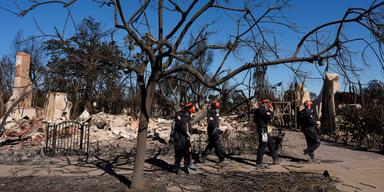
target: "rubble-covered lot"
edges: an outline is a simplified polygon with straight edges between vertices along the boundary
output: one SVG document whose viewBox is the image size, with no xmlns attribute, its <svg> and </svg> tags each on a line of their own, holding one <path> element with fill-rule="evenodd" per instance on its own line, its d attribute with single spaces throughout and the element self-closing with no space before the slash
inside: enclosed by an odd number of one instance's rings
<svg viewBox="0 0 384 192">
<path fill-rule="evenodd" d="M 224 144 L 228 155 L 227 164 L 221 170 L 214 155 L 208 157 L 209 161 L 198 165 L 198 173 L 187 175 L 183 173 L 179 176 L 169 172 L 170 168 L 174 161 L 172 147 L 168 143 L 172 120 L 162 119 L 152 119 L 149 123 L 147 146 L 147 159 L 145 165 L 145 191 L 338 191 L 364 191 L 368 190 L 379 191 L 384 188 L 382 184 L 382 155 L 374 153 L 357 151 L 322 143 L 316 155 L 322 160 L 322 164 L 307 164 L 301 151 L 305 148 L 305 140 L 302 132 L 286 131 L 282 147 L 282 156 L 285 161 L 280 165 L 272 165 L 270 169 L 264 171 L 255 169 L 255 163 L 257 144 L 257 137 L 247 122 L 235 116 L 221 117 L 221 125 L 225 132 Z M 60 156 L 53 158 L 47 156 L 42 152 L 45 145 L 44 124 L 38 121 L 26 119 L 7 125 L 7 132 L 1 137 L 2 145 L 0 149 L 0 191 L 128 191 L 134 163 L 136 138 L 138 121 L 128 116 L 123 115 L 115 116 L 103 113 L 98 113 L 85 120 L 90 124 L 90 146 L 88 159 L 75 157 Z M 193 147 L 198 152 L 206 146 L 206 125 L 204 120 L 194 126 L 194 134 L 192 135 Z M 269 156 L 265 156 L 265 162 L 269 163 L 273 160 Z"/>
<path fill-rule="evenodd" d="M 210 174 L 204 173 L 179 176 L 171 173 L 162 172 L 152 172 L 145 175 L 146 182 L 144 191 L 151 191 L 155 192 L 162 191 L 215 191 L 219 192 L 224 191 L 261 191 L 265 192 L 288 191 L 320 191 L 328 191 L 332 192 L 337 191 L 334 182 L 319 174 L 301 173 L 276 173 L 236 172 L 217 174 Z M 1 191 L 7 192 L 38 191 L 64 192 L 87 191 L 103 192 L 106 191 L 130 191 L 127 185 L 129 185 L 129 180 L 127 175 L 121 176 L 120 180 L 112 176 L 107 175 L 103 176 L 63 177 L 58 176 L 48 177 L 38 177 L 34 176 L 28 177 L 0 177 L 0 183 Z"/>
<path fill-rule="evenodd" d="M 138 120 L 126 115 L 112 115 L 101 112 L 90 116 L 79 118 L 80 123 L 89 123 L 90 127 L 89 146 L 89 150 L 90 154 L 103 154 L 107 155 L 117 147 L 126 150 L 130 150 L 135 147 L 137 134 Z M 49 123 L 36 119 L 22 119 L 17 121 L 11 120 L 6 124 L 4 133 L 0 138 L 0 146 L 4 146 L 0 153 L 3 154 L 0 158 L 0 162 L 13 163 L 21 162 L 25 160 L 39 156 L 44 156 L 42 148 L 46 146 L 46 136 L 45 129 Z M 151 118 L 148 127 L 148 149 L 167 148 L 172 128 L 173 120 L 157 118 Z M 229 116 L 227 117 L 221 117 L 221 127 L 225 132 L 226 141 L 231 141 L 231 143 L 224 143 L 224 145 L 239 149 L 249 148 L 250 144 L 232 143 L 236 140 L 243 140 L 238 136 L 249 136 L 249 126 L 244 122 L 237 120 L 237 116 Z M 206 131 L 206 120 L 204 119 L 193 126 L 192 135 L 193 149 L 200 152 L 204 149 L 207 138 Z M 57 124 L 62 121 L 57 121 L 50 124 Z M 256 143 L 255 140 L 251 143 Z"/>
</svg>

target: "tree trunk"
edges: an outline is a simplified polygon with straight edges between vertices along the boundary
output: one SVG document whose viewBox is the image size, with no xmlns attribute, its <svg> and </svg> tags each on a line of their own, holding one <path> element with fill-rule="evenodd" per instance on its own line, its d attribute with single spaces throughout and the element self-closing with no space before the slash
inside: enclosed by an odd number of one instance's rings
<svg viewBox="0 0 384 192">
<path fill-rule="evenodd" d="M 0 88 L 3 90 L 0 94 L 0 119 L 3 115 L 4 111 L 4 102 L 5 98 L 4 100 L 5 94 L 4 95 L 5 88 L 1 85 L 3 85 L 1 81 Z"/>
<path fill-rule="evenodd" d="M 132 179 L 132 188 L 138 190 L 142 189 L 144 184 L 143 175 L 144 164 L 146 156 L 146 148 L 147 132 L 150 115 L 152 110 L 152 106 L 156 83 L 154 82 L 149 83 L 147 88 L 141 91 L 142 100 L 141 107 L 139 126 L 138 134 L 137 137 L 136 154 L 134 167 Z"/>
<path fill-rule="evenodd" d="M 337 135 L 335 119 L 336 114 L 335 113 L 334 91 L 333 86 L 333 82 L 330 80 L 328 80 L 327 77 L 324 81 L 323 95 L 322 108 L 321 124 L 322 126 L 322 133 L 327 134 L 335 134 Z"/>
</svg>

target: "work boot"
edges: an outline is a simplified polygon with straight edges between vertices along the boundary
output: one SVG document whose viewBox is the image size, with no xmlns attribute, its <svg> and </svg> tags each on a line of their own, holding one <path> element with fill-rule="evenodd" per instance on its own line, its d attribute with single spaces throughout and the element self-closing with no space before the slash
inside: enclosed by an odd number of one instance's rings
<svg viewBox="0 0 384 192">
<path fill-rule="evenodd" d="M 278 165 L 283 162 L 283 159 L 282 158 L 278 158 L 274 160 L 273 163 L 274 165 Z"/>
<path fill-rule="evenodd" d="M 191 163 L 189 164 L 184 166 L 184 171 L 186 174 L 195 173 L 197 170 L 197 166 L 195 164 Z"/>
<path fill-rule="evenodd" d="M 308 161 L 310 163 L 320 164 L 320 160 L 313 157 L 310 157 Z"/>
<path fill-rule="evenodd" d="M 259 163 L 261 164 L 256 164 L 256 168 L 259 169 L 265 169 L 269 168 L 269 165 L 264 163 Z"/>
<path fill-rule="evenodd" d="M 197 159 L 197 162 L 200 163 L 205 163 L 206 157 L 199 157 L 201 158 Z"/>
<path fill-rule="evenodd" d="M 197 170 L 197 168 L 196 164 L 192 163 L 191 163 L 186 167 L 190 168 L 188 169 Z"/>
<path fill-rule="evenodd" d="M 172 172 L 178 174 L 179 174 L 179 167 L 175 166 L 172 168 Z"/>
<path fill-rule="evenodd" d="M 311 160 L 311 156 L 309 154 L 305 149 L 304 152 L 305 160 L 310 161 Z"/>
<path fill-rule="evenodd" d="M 184 166 L 183 171 L 184 169 L 185 174 L 189 174 L 190 172 L 189 168 L 187 167 L 189 166 Z"/>
<path fill-rule="evenodd" d="M 221 168 L 222 167 L 226 165 L 227 163 L 225 160 L 225 159 L 221 160 L 220 160 L 218 164 Z"/>
</svg>

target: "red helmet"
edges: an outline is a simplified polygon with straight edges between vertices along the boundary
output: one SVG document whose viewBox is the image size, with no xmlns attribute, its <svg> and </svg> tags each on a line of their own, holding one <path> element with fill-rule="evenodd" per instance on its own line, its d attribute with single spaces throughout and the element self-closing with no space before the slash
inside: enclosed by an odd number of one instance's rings
<svg viewBox="0 0 384 192">
<path fill-rule="evenodd" d="M 262 101 L 262 104 L 271 102 L 267 99 L 262 99 L 261 103 Z"/>
<path fill-rule="evenodd" d="M 195 113 L 196 110 L 194 105 L 192 104 L 194 103 L 188 102 L 184 105 L 185 110 L 189 111 L 191 113 Z"/>
<path fill-rule="evenodd" d="M 312 105 L 312 101 L 311 100 L 307 100 L 304 102 L 304 106 L 309 107 L 313 106 Z"/>
<path fill-rule="evenodd" d="M 188 108 L 192 107 L 193 105 L 194 104 L 190 102 L 186 102 L 188 103 L 185 103 L 185 107 Z"/>
<path fill-rule="evenodd" d="M 221 106 L 221 104 L 219 102 L 215 101 L 214 100 L 211 104 L 211 107 L 216 108 L 220 108 Z"/>
</svg>

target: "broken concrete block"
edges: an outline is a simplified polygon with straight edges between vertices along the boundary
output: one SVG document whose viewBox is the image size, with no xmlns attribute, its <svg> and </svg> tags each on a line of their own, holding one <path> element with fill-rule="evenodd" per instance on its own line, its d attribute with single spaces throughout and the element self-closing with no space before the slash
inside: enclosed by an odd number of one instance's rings
<svg viewBox="0 0 384 192">
<path fill-rule="evenodd" d="M 79 119 L 81 122 L 85 122 L 89 120 L 90 119 L 90 115 L 87 109 L 85 109 L 79 117 Z"/>
</svg>

